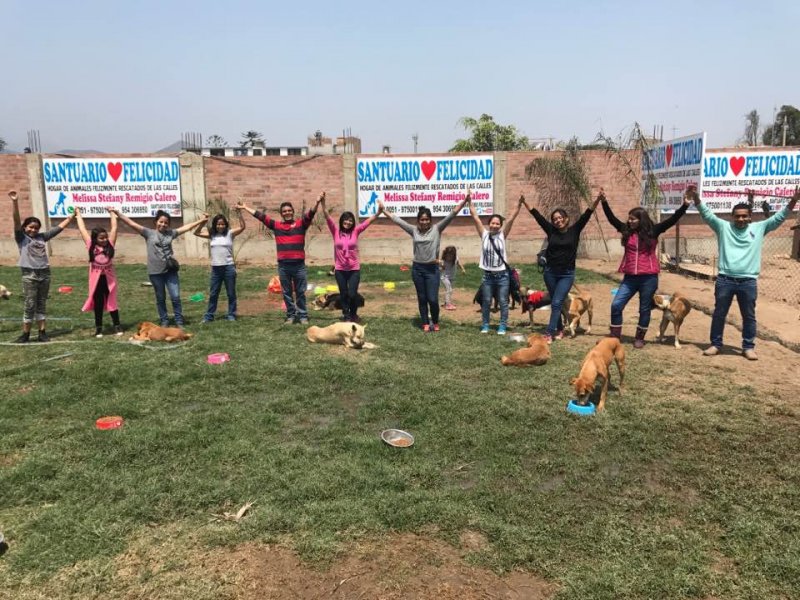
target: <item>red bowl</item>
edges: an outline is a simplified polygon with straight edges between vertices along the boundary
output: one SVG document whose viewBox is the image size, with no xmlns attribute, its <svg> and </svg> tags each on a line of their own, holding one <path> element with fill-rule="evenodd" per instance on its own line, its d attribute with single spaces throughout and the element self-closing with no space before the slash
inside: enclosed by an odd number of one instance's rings
<svg viewBox="0 0 800 600">
<path fill-rule="evenodd" d="M 120 416 L 105 416 L 107 417 L 102 417 L 96 420 L 96 428 L 102 430 L 116 429 L 122 426 L 125 420 Z"/>
</svg>

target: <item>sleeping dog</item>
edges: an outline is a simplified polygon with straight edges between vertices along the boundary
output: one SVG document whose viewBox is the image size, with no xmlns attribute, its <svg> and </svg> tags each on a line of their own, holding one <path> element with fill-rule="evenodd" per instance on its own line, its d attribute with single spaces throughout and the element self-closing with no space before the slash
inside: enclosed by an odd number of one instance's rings
<svg viewBox="0 0 800 600">
<path fill-rule="evenodd" d="M 550 347 L 546 342 L 543 336 L 539 334 L 530 334 L 527 339 L 527 347 L 518 349 L 507 356 L 501 357 L 501 364 L 505 366 L 520 366 L 531 365 L 538 366 L 546 364 L 551 356 Z"/>
<path fill-rule="evenodd" d="M 338 292 L 336 293 L 327 293 L 316 297 L 314 301 L 314 310 L 323 310 L 332 306 L 335 309 L 342 310 L 341 296 Z M 365 303 L 364 298 L 359 292 L 356 296 L 357 307 L 360 308 L 364 307 Z"/>
<path fill-rule="evenodd" d="M 375 348 L 374 344 L 366 342 L 365 337 L 365 325 L 358 324 L 350 322 L 335 323 L 323 328 L 315 326 L 309 327 L 306 331 L 308 341 L 315 343 L 324 343 L 338 345 L 343 345 L 348 348 L 357 349 L 370 349 Z"/>
<path fill-rule="evenodd" d="M 150 322 L 141 322 L 138 326 L 136 334 L 130 338 L 130 341 L 159 341 L 170 342 L 190 340 L 194 334 L 188 333 L 178 327 L 162 327 Z"/>
<path fill-rule="evenodd" d="M 11 297 L 11 292 L 4 286 L 0 284 L 0 296 L 3 300 L 7 300 Z"/>
<path fill-rule="evenodd" d="M 665 333 L 669 322 L 673 322 L 674 332 L 674 345 L 676 349 L 680 349 L 679 334 L 682 323 L 692 308 L 690 301 L 679 292 L 675 292 L 671 297 L 663 294 L 655 294 L 653 297 L 653 306 L 663 311 L 659 334 L 657 341 L 662 342 L 665 340 Z"/>
</svg>

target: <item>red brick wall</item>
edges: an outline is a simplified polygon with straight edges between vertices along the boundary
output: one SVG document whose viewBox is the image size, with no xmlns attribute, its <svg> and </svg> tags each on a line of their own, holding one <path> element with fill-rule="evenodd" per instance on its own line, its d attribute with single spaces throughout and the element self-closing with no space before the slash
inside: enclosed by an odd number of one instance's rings
<svg viewBox="0 0 800 600">
<path fill-rule="evenodd" d="M 23 220 L 32 214 L 30 198 L 30 188 L 27 171 L 26 155 L 0 155 L 0 215 L 4 215 L 0 222 L 0 236 L 5 239 L 13 239 L 12 205 L 7 191 L 16 190 L 19 196 L 19 205 L 20 215 Z"/>
</svg>

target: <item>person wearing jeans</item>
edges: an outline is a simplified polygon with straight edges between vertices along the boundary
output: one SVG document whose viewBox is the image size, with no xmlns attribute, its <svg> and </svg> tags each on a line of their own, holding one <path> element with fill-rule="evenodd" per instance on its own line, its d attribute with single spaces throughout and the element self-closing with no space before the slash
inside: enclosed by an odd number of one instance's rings
<svg viewBox="0 0 800 600">
<path fill-rule="evenodd" d="M 208 221 L 208 214 L 203 213 L 201 218 L 195 221 L 184 225 L 177 229 L 170 229 L 171 216 L 163 210 L 158 210 L 155 216 L 155 229 L 143 227 L 124 214 L 113 208 L 108 208 L 109 212 L 114 214 L 124 223 L 145 238 L 147 253 L 147 272 L 154 289 L 157 310 L 159 315 L 160 325 L 164 327 L 169 325 L 169 317 L 166 306 L 166 293 L 169 293 L 173 308 L 176 326 L 183 327 L 184 323 L 180 293 L 179 277 L 177 269 L 170 269 L 170 263 L 177 263 L 174 258 L 172 242 L 180 236 Z"/>
<path fill-rule="evenodd" d="M 412 278 L 416 291 L 423 332 L 438 332 L 440 328 L 439 321 L 439 302 L 438 295 L 440 280 L 438 262 L 442 232 L 462 209 L 468 200 L 467 195 L 440 221 L 433 226 L 431 209 L 423 206 L 418 209 L 416 226 L 406 222 L 386 209 L 381 201 L 377 204 L 382 212 L 411 236 L 413 241 L 413 251 Z"/>
<path fill-rule="evenodd" d="M 687 210 L 690 202 L 688 197 L 684 197 L 684 202 L 670 217 L 660 223 L 653 223 L 647 211 L 641 207 L 635 207 L 629 211 L 625 224 L 615 216 L 601 188 L 599 196 L 605 214 L 609 222 L 622 235 L 623 257 L 617 272 L 625 274 L 617 294 L 612 303 L 611 314 L 610 336 L 621 338 L 623 319 L 622 313 L 629 300 L 638 293 L 639 297 L 639 317 L 633 345 L 637 350 L 645 346 L 645 336 L 650 323 L 652 307 L 652 298 L 658 287 L 660 267 L 660 262 L 657 255 L 658 237 L 677 223 Z"/>
<path fill-rule="evenodd" d="M 551 314 L 545 337 L 548 343 L 563 338 L 563 324 L 560 312 L 575 278 L 575 264 L 580 235 L 600 201 L 599 195 L 592 205 L 579 218 L 574 225 L 570 225 L 570 217 L 564 209 L 557 208 L 551 212 L 549 222 L 535 207 L 530 209 L 523 198 L 523 202 L 547 236 L 547 247 L 545 251 L 546 266 L 543 273 L 544 281 L 551 299 Z"/>
<path fill-rule="evenodd" d="M 691 186 L 686 192 L 697 207 L 702 218 L 716 234 L 718 242 L 718 276 L 715 283 L 715 303 L 710 334 L 711 345 L 702 353 L 706 356 L 718 355 L 722 349 L 725 320 L 732 301 L 736 297 L 743 322 L 742 335 L 742 355 L 749 360 L 757 360 L 755 345 L 757 326 L 755 308 L 757 297 L 757 281 L 761 266 L 761 254 L 765 235 L 779 227 L 787 218 L 800 198 L 800 187 L 796 187 L 793 196 L 784 208 L 762 222 L 752 223 L 752 204 L 747 202 L 736 204 L 732 210 L 732 222 L 719 218 L 702 202 L 695 188 Z"/>
<path fill-rule="evenodd" d="M 473 204 L 469 202 L 469 210 L 477 232 L 481 238 L 481 246 L 480 267 L 483 272 L 481 287 L 482 293 L 481 313 L 482 317 L 481 333 L 488 333 L 490 329 L 490 308 L 493 298 L 497 298 L 500 310 L 500 321 L 497 331 L 497 335 L 505 335 L 507 330 L 509 306 L 508 300 L 510 281 L 509 267 L 507 262 L 506 239 L 510 235 L 513 224 L 519 213 L 525 197 L 521 195 L 513 213 L 509 219 L 505 220 L 501 215 L 495 214 L 490 215 L 488 221 L 488 229 L 484 227 Z M 471 195 L 468 191 L 467 200 L 471 199 Z"/>
<path fill-rule="evenodd" d="M 215 215 L 208 226 L 208 231 L 203 231 L 205 223 L 200 225 L 194 230 L 195 235 L 209 240 L 211 260 L 210 291 L 206 312 L 203 318 L 204 324 L 213 321 L 217 308 L 218 300 L 221 288 L 224 282 L 228 302 L 227 321 L 235 321 L 237 312 L 236 281 L 237 274 L 235 265 L 233 252 L 234 238 L 243 232 L 246 226 L 240 209 L 237 209 L 239 223 L 238 227 L 231 229 L 227 218 L 221 214 Z"/>
<path fill-rule="evenodd" d="M 311 225 L 318 207 L 325 196 L 321 194 L 313 208 L 302 214 L 300 219 L 295 219 L 295 212 L 291 202 L 281 202 L 279 209 L 281 220 L 279 221 L 260 211 L 256 211 L 239 201 L 236 209 L 245 210 L 271 230 L 275 238 L 279 277 L 286 311 L 285 324 L 299 323 L 304 325 L 309 323 L 306 302 L 307 271 L 305 261 L 305 242 L 307 230 Z"/>
</svg>

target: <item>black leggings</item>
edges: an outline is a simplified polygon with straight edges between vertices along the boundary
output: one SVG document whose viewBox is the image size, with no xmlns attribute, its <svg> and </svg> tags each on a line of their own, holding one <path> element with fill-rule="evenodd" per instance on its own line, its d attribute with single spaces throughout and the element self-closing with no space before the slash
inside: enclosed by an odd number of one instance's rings
<svg viewBox="0 0 800 600">
<path fill-rule="evenodd" d="M 106 276 L 105 275 L 101 275 L 98 280 L 95 291 L 93 296 L 94 306 L 95 324 L 96 328 L 102 327 L 104 309 L 109 292 Z M 118 310 L 108 312 L 111 316 L 113 324 L 116 326 L 120 325 Z"/>
</svg>

